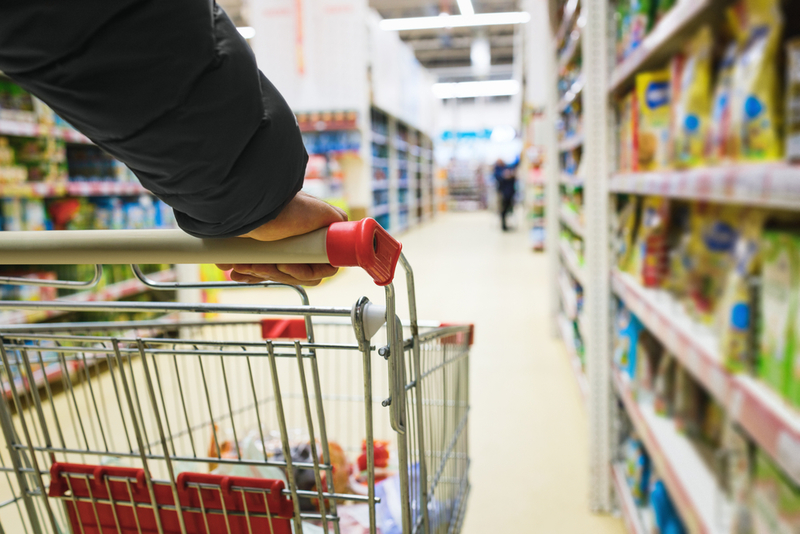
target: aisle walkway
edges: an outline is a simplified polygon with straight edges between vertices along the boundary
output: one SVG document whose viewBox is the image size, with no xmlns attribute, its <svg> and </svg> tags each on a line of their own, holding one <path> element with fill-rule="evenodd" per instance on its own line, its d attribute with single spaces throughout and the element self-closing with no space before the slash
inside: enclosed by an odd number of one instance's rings
<svg viewBox="0 0 800 534">
<path fill-rule="evenodd" d="M 472 489 L 464 534 L 565 533 L 623 533 L 620 519 L 591 515 L 588 508 L 588 449 L 585 413 L 562 345 L 551 337 L 547 284 L 550 280 L 544 255 L 530 252 L 523 232 L 502 233 L 493 213 L 443 214 L 433 222 L 402 236 L 405 253 L 416 272 L 418 311 L 421 319 L 476 323 L 475 342 L 471 358 L 471 415 Z M 361 294 L 382 302 L 383 295 L 364 274 L 352 269 L 309 291 L 313 305 L 349 305 Z"/>
</svg>

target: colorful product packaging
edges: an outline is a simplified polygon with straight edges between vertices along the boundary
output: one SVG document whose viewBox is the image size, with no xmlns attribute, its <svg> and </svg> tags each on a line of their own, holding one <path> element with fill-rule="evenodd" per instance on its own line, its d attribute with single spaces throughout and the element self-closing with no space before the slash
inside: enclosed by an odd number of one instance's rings
<svg viewBox="0 0 800 534">
<path fill-rule="evenodd" d="M 792 286 L 791 290 L 794 309 L 792 312 L 792 317 L 791 330 L 789 334 L 792 354 L 788 367 L 787 376 L 787 396 L 791 403 L 800 408 L 800 235 L 791 235 L 793 245 L 792 250 L 795 261 L 794 268 L 792 275 Z"/>
<path fill-rule="evenodd" d="M 752 161 L 779 160 L 783 153 L 783 143 L 781 133 L 782 102 L 778 62 L 783 20 L 780 4 L 777 0 L 741 0 L 728 11 L 740 47 L 733 77 L 731 120 L 735 154 L 738 159 Z"/>
<path fill-rule="evenodd" d="M 696 167 L 704 162 L 705 147 L 711 115 L 711 82 L 713 35 L 710 27 L 703 26 L 688 45 L 685 56 L 678 55 L 673 61 L 672 88 L 673 113 L 672 128 L 672 152 L 674 164 L 679 168 Z"/>
<path fill-rule="evenodd" d="M 753 334 L 751 326 L 754 295 L 750 281 L 757 272 L 760 265 L 760 243 L 764 218 L 762 212 L 748 209 L 743 215 L 734 252 L 733 268 L 727 273 L 724 286 L 717 309 L 717 323 L 716 327 L 720 340 L 720 351 L 724 364 L 730 371 L 737 372 L 752 371 L 754 364 L 751 351 Z"/>
<path fill-rule="evenodd" d="M 717 79 L 712 101 L 711 120 L 708 130 L 708 138 L 706 144 L 706 158 L 709 163 L 716 163 L 733 158 L 734 154 L 731 124 L 731 102 L 733 86 L 733 77 L 737 55 L 737 44 L 733 42 L 727 46 L 717 72 L 716 79 Z"/>
<path fill-rule="evenodd" d="M 762 285 L 760 295 L 760 307 L 761 313 L 758 377 L 780 394 L 786 394 L 787 381 L 793 342 L 790 333 L 793 327 L 797 310 L 798 284 L 798 241 L 793 235 L 782 231 L 765 231 L 762 237 Z"/>
<path fill-rule="evenodd" d="M 637 167 L 634 149 L 634 138 L 636 134 L 636 129 L 634 120 L 635 92 L 630 92 L 620 100 L 618 109 L 619 127 L 619 154 L 618 171 L 624 173 L 634 171 Z"/>
<path fill-rule="evenodd" d="M 645 287 L 660 287 L 665 280 L 668 270 L 668 251 L 667 234 L 669 223 L 670 207 L 669 198 L 652 196 L 645 197 L 642 203 L 642 209 L 631 266 L 635 275 Z"/>
<path fill-rule="evenodd" d="M 664 169 L 669 166 L 669 146 L 671 111 L 670 82 L 670 71 L 666 69 L 661 71 L 641 73 L 636 78 L 636 111 L 637 135 L 635 141 L 635 149 L 639 171 L 651 171 Z"/>
<path fill-rule="evenodd" d="M 786 119 L 786 157 L 791 161 L 800 161 L 800 37 L 796 37 L 788 42 L 786 46 L 787 66 Z"/>
</svg>

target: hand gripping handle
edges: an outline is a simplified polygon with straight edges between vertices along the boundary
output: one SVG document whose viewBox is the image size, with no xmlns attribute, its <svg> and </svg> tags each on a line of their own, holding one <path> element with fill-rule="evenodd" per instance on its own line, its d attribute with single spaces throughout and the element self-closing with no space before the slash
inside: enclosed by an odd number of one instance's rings
<svg viewBox="0 0 800 534">
<path fill-rule="evenodd" d="M 101 230 L 34 232 L 0 232 L 0 265 L 126 264 L 193 264 L 206 263 L 229 264 L 254 264 L 329 263 L 338 267 L 358 266 L 364 269 L 378 285 L 388 285 L 392 281 L 402 245 L 372 219 L 365 219 L 360 221 L 336 223 L 327 228 L 273 242 L 262 242 L 247 238 L 203 239 L 192 237 L 179 230 Z"/>
</svg>

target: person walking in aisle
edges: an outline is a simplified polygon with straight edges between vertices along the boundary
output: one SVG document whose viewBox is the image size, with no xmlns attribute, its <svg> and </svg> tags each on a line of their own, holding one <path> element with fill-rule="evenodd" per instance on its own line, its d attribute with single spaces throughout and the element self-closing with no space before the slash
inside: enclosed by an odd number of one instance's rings
<svg viewBox="0 0 800 534">
<path fill-rule="evenodd" d="M 0 2 L 0 70 L 51 108 L 105 151 L 127 165 L 149 191 L 173 208 L 179 225 L 186 233 L 203 238 L 245 237 L 268 242 L 306 233 L 346 219 L 346 213 L 301 191 L 308 159 L 295 116 L 282 96 L 258 68 L 253 53 L 223 10 L 213 2 L 193 0 L 96 2 L 91 0 L 56 2 L 44 0 L 12 0 Z M 293 284 L 315 285 L 337 271 L 331 265 L 220 265 L 223 270 L 232 269 L 231 279 L 244 282 L 268 280 Z"/>
<path fill-rule="evenodd" d="M 500 213 L 503 232 L 510 230 L 507 224 L 507 216 L 513 212 L 514 202 L 516 191 L 516 167 L 518 166 L 519 160 L 510 165 L 506 165 L 502 159 L 498 159 L 494 168 L 494 175 L 498 192 L 501 200 Z"/>
</svg>

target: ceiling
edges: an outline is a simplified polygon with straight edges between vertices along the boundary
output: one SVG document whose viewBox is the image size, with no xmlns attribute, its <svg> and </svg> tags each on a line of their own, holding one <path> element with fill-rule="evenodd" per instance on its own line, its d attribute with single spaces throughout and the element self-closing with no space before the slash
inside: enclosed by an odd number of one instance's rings
<svg viewBox="0 0 800 534">
<path fill-rule="evenodd" d="M 434 72 L 442 81 L 454 81 L 472 78 L 470 54 L 472 42 L 477 38 L 487 38 L 490 44 L 491 64 L 490 78 L 509 78 L 513 59 L 513 45 L 515 25 L 406 31 L 399 33 L 400 37 L 413 48 L 416 56 L 422 65 Z M 441 13 L 460 14 L 456 0 L 368 0 L 370 7 L 377 10 L 383 18 L 395 18 L 429 16 L 435 16 Z M 520 10 L 520 0 L 472 0 L 475 13 L 508 12 Z M 222 6 L 237 26 L 247 25 L 247 13 L 249 0 L 216 0 Z"/>
<path fill-rule="evenodd" d="M 513 47 L 514 25 L 473 28 L 462 28 L 404 31 L 399 36 L 414 49 L 416 56 L 422 65 L 447 78 L 452 77 L 456 78 L 468 75 L 468 70 L 463 68 L 471 66 L 470 51 L 473 40 L 482 36 L 489 40 L 491 51 L 492 74 L 508 69 L 513 61 Z M 454 14 L 460 14 L 456 0 L 369 0 L 370 6 L 378 11 L 383 18 L 395 18 L 429 16 L 435 16 L 443 12 Z M 475 13 L 506 12 L 519 11 L 519 0 L 472 0 Z"/>
</svg>

